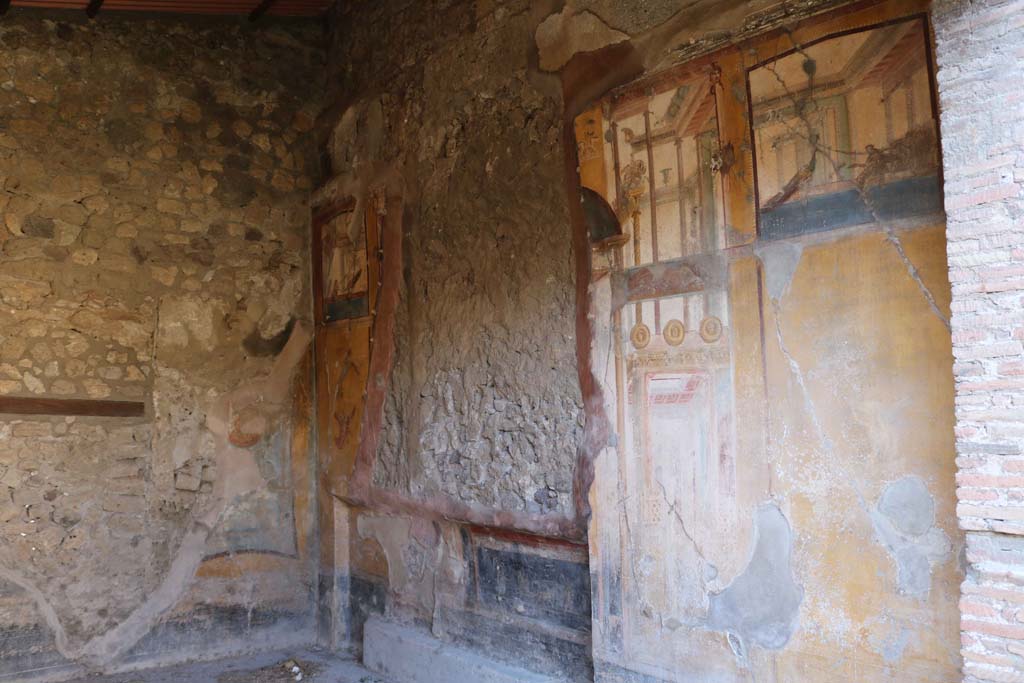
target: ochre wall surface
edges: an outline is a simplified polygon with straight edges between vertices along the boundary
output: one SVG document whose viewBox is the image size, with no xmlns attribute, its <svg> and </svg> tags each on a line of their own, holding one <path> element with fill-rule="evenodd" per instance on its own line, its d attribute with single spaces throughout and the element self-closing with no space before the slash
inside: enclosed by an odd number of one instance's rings
<svg viewBox="0 0 1024 683">
<path fill-rule="evenodd" d="M 251 645 L 273 635 L 280 643 L 311 639 L 313 631 L 313 465 L 309 451 L 312 407 L 306 248 L 314 146 L 308 143 L 322 58 L 317 25 L 300 23 L 254 28 L 231 21 L 144 20 L 106 15 L 93 23 L 72 15 L 11 11 L 0 25 L 0 397 L 9 406 L 41 398 L 142 402 L 141 418 L 0 415 L 0 680 L 19 680 L 156 659 L 183 658 Z"/>
<path fill-rule="evenodd" d="M 768 679 L 810 681 L 947 681 L 960 677 L 958 591 L 963 543 L 955 517 L 949 290 L 941 199 L 937 119 L 932 106 L 929 36 L 922 14 L 896 22 L 915 8 L 893 3 L 849 9 L 796 24 L 618 91 L 579 118 L 581 175 L 604 194 L 627 230 L 626 243 L 597 251 L 591 292 L 596 326 L 593 361 L 618 438 L 597 461 L 590 540 L 594 595 L 594 653 L 597 681 L 731 681 Z M 746 140 L 736 139 L 736 121 L 744 122 Z"/>
</svg>

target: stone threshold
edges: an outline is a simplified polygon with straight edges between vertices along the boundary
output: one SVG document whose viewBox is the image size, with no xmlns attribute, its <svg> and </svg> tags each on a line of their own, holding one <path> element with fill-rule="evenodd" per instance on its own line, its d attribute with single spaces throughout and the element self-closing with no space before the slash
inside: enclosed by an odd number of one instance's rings
<svg viewBox="0 0 1024 683">
<path fill-rule="evenodd" d="M 353 659 L 317 648 L 299 649 L 293 648 L 201 662 L 127 672 L 110 675 L 89 676 L 75 679 L 66 683 L 289 683 L 295 681 L 321 683 L 392 683 L 386 679 L 365 669 Z M 300 668 L 301 678 L 284 665 L 292 662 Z"/>
</svg>

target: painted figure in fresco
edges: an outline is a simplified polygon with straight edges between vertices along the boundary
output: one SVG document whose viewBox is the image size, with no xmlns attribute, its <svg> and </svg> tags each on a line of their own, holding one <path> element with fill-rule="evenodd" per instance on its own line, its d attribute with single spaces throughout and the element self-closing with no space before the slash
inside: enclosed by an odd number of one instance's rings
<svg viewBox="0 0 1024 683">
<path fill-rule="evenodd" d="M 818 152 L 817 145 L 817 136 L 812 135 L 810 139 L 812 150 L 809 162 L 801 167 L 783 187 L 780 191 L 767 200 L 762 206 L 762 211 L 771 211 L 787 201 L 812 179 L 816 168 Z"/>
<path fill-rule="evenodd" d="M 749 100 L 731 96 L 723 78 L 693 65 L 615 91 L 600 107 L 607 131 L 604 157 L 586 169 L 631 228 L 611 258 L 596 262 L 591 284 L 596 355 L 591 362 L 618 439 L 596 459 L 590 534 L 595 682 L 616 683 L 624 680 L 809 683 L 938 683 L 958 679 L 958 572 L 950 539 L 941 527 L 931 486 L 948 467 L 954 440 L 930 427 L 950 404 L 947 393 L 929 391 L 930 408 L 895 422 L 887 414 L 894 395 L 922 401 L 920 387 L 949 363 L 945 315 L 903 251 L 904 237 L 940 292 L 946 292 L 937 131 L 928 63 L 927 22 L 919 17 L 862 28 L 862 19 L 845 19 L 852 31 L 830 21 L 800 45 L 792 33 L 755 45 L 727 68 L 731 83 L 745 76 Z M 901 564 L 908 551 L 888 544 L 879 514 L 892 491 L 914 488 L 927 511 L 920 563 L 921 586 L 909 586 Z M 727 173 L 731 163 L 753 160 L 754 189 Z M 745 115 L 752 147 L 728 153 Z M 906 640 L 897 663 L 886 648 L 892 633 Z M 952 487 L 946 488 L 945 511 L 955 509 Z"/>
<path fill-rule="evenodd" d="M 935 172 L 937 168 L 937 161 L 934 150 L 938 147 L 933 126 L 925 126 L 914 129 L 884 149 L 880 149 L 870 144 L 866 146 L 866 161 L 862 164 L 853 164 L 853 166 L 862 166 L 863 170 L 856 179 L 858 185 L 865 188 L 885 183 L 903 177 L 920 176 Z"/>
<path fill-rule="evenodd" d="M 646 179 L 647 171 L 645 161 L 637 159 L 626 165 L 622 170 L 622 185 L 627 194 L 641 193 L 646 190 L 647 183 Z"/>
<path fill-rule="evenodd" d="M 327 266 L 324 271 L 325 282 L 324 287 L 325 300 L 329 301 L 347 298 L 366 292 L 366 268 L 365 235 L 355 212 L 348 212 L 341 215 L 330 223 L 324 239 L 324 254 L 327 260 Z"/>
</svg>

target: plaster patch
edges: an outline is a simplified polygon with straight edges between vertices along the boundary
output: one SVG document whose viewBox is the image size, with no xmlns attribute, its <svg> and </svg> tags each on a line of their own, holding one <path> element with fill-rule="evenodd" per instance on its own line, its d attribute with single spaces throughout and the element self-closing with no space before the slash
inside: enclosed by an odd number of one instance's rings
<svg viewBox="0 0 1024 683">
<path fill-rule="evenodd" d="M 207 351 L 212 350 L 215 344 L 214 311 L 213 307 L 197 297 L 175 296 L 161 299 L 158 335 L 162 345 L 185 348 L 189 345 L 190 335 Z"/>
<path fill-rule="evenodd" d="M 933 566 L 947 559 L 952 546 L 945 532 L 935 526 L 935 502 L 922 479 L 916 476 L 908 476 L 887 485 L 876 505 L 870 512 L 877 540 L 885 547 L 897 566 L 898 593 L 915 597 L 927 596 L 931 586 L 931 574 Z"/>
<path fill-rule="evenodd" d="M 629 36 L 608 26 L 596 15 L 588 11 L 577 12 L 568 4 L 560 13 L 552 14 L 538 26 L 535 37 L 539 52 L 541 69 L 548 71 L 556 71 L 563 67 L 576 53 L 594 51 L 609 45 L 629 40 Z"/>
<path fill-rule="evenodd" d="M 792 548 L 792 529 L 782 511 L 772 502 L 759 507 L 756 513 L 754 545 L 750 561 L 742 573 L 724 590 L 709 596 L 710 607 L 706 624 L 709 629 L 725 632 L 734 651 L 740 659 L 744 659 L 750 645 L 772 650 L 782 649 L 796 631 L 800 606 L 803 600 L 803 589 L 794 580 L 791 564 Z"/>
<path fill-rule="evenodd" d="M 775 243 L 760 244 L 754 249 L 763 266 L 766 287 L 771 299 L 778 301 L 788 292 L 790 284 L 801 259 L 803 249 L 801 245 L 787 242 L 773 242 Z"/>
<path fill-rule="evenodd" d="M 394 606 L 411 610 L 413 615 L 425 616 L 432 613 L 434 608 L 435 577 L 439 556 L 439 537 L 432 523 L 420 518 L 396 517 L 380 515 L 361 515 L 356 526 L 361 539 L 373 539 L 379 543 L 387 560 L 389 583 L 395 601 Z"/>
<path fill-rule="evenodd" d="M 901 660 L 908 645 L 912 634 L 911 630 L 905 627 L 901 627 L 896 635 L 884 643 L 881 649 L 881 653 L 886 662 L 890 664 L 894 664 Z"/>
</svg>

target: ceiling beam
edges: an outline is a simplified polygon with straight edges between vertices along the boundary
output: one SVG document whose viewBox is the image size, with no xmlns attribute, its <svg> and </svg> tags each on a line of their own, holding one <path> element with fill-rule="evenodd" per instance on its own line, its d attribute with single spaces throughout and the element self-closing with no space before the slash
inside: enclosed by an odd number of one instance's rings
<svg viewBox="0 0 1024 683">
<path fill-rule="evenodd" d="M 86 8 L 86 14 L 90 19 L 94 18 L 99 12 L 104 0 L 91 0 Z"/>
<path fill-rule="evenodd" d="M 256 21 L 262 17 L 270 8 L 274 4 L 275 0 L 261 0 L 258 6 L 250 13 L 249 18 L 250 21 Z"/>
</svg>

